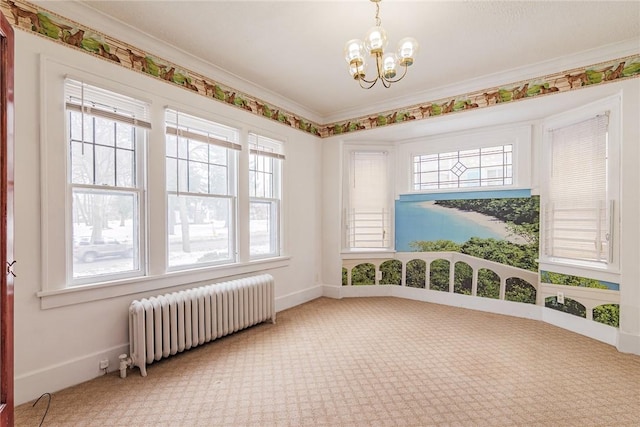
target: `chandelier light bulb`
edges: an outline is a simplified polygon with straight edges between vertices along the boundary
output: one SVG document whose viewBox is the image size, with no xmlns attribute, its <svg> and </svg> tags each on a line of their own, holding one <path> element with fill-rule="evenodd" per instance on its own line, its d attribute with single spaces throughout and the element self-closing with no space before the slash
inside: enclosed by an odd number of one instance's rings
<svg viewBox="0 0 640 427">
<path fill-rule="evenodd" d="M 350 64 L 362 65 L 364 62 L 364 53 L 365 49 L 364 44 L 361 40 L 357 39 L 352 39 L 345 44 L 344 52 L 345 54 L 345 60 Z"/>
<path fill-rule="evenodd" d="M 357 80 L 365 77 L 365 73 L 364 69 L 365 65 L 364 62 L 357 64 L 354 62 L 352 62 L 349 67 L 349 71 L 352 77 Z"/>
<path fill-rule="evenodd" d="M 372 54 L 378 53 L 382 54 L 388 43 L 386 31 L 382 27 L 378 26 L 373 26 L 367 33 L 365 37 L 365 46 L 368 52 Z"/>
<path fill-rule="evenodd" d="M 394 53 L 388 53 L 383 56 L 382 63 L 382 69 L 384 78 L 389 79 L 393 79 L 396 75 L 397 63 L 397 59 Z"/>
<path fill-rule="evenodd" d="M 408 66 L 412 65 L 419 46 L 417 41 L 411 37 L 406 37 L 401 39 L 398 45 L 398 49 L 397 54 L 400 61 L 400 65 L 404 65 Z"/>
</svg>

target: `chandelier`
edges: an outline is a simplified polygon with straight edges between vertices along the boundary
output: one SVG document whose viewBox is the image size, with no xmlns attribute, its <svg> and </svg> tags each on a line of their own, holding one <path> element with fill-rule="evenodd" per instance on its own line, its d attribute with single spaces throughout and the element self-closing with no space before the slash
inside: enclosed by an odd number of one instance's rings
<svg viewBox="0 0 640 427">
<path fill-rule="evenodd" d="M 385 88 L 389 88 L 391 84 L 399 81 L 406 75 L 408 67 L 413 64 L 418 47 L 417 41 L 411 37 L 404 37 L 398 44 L 397 52 L 384 53 L 388 43 L 386 31 L 381 26 L 381 20 L 379 16 L 380 9 L 379 4 L 381 0 L 369 0 L 376 4 L 376 13 L 375 17 L 376 25 L 367 32 L 364 41 L 357 39 L 353 39 L 347 42 L 344 49 L 345 58 L 349 66 L 349 71 L 352 77 L 359 82 L 360 86 L 365 89 L 370 89 L 380 80 Z M 375 58 L 377 76 L 369 81 L 365 76 L 365 51 Z M 404 67 L 402 75 L 396 79 L 398 66 Z"/>
</svg>

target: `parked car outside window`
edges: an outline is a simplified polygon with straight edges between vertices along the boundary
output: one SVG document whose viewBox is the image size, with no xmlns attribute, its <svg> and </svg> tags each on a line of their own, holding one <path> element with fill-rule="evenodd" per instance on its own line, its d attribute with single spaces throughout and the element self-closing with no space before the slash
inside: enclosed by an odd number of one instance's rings
<svg viewBox="0 0 640 427">
<path fill-rule="evenodd" d="M 115 239 L 107 238 L 103 239 L 92 242 L 89 240 L 83 240 L 74 246 L 73 254 L 76 259 L 83 262 L 88 263 L 92 262 L 99 258 L 110 257 L 133 257 L 133 245 L 129 242 L 121 242 Z"/>
</svg>

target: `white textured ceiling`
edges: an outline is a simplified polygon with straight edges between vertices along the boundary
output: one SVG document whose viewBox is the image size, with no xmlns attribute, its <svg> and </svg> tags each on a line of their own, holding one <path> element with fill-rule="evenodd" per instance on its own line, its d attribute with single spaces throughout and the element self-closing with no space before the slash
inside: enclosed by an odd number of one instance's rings
<svg viewBox="0 0 640 427">
<path fill-rule="evenodd" d="M 624 41 L 637 41 L 640 49 L 640 1 L 419 1 L 385 0 L 380 3 L 382 24 L 388 32 L 391 48 L 404 36 L 412 36 L 420 42 L 420 52 L 406 78 L 389 89 L 377 85 L 371 90 L 361 90 L 348 74 L 342 51 L 345 40 L 361 37 L 374 24 L 375 4 L 367 0 L 335 1 L 89 1 L 76 2 L 85 4 L 167 44 L 217 66 L 229 73 L 302 106 L 320 119 L 334 119 L 358 110 L 382 111 L 382 106 L 413 99 L 421 93 L 477 78 Z M 39 1 L 40 5 L 53 11 L 63 5 L 69 11 L 69 2 Z M 136 40 L 123 40 L 134 45 Z"/>
</svg>

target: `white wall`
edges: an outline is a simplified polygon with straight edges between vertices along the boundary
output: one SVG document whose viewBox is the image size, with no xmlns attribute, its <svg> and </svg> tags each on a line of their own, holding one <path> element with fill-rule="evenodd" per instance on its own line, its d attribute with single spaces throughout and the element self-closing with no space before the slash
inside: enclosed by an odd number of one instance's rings
<svg viewBox="0 0 640 427">
<path fill-rule="evenodd" d="M 322 293 L 319 285 L 321 253 L 321 144 L 318 138 L 196 94 L 25 32 L 16 30 L 15 106 L 16 110 L 15 182 L 15 256 L 17 260 L 15 287 L 15 399 L 17 404 L 36 398 L 44 392 L 52 392 L 101 375 L 99 360 L 108 358 L 112 369 L 117 369 L 118 353 L 128 353 L 128 306 L 133 299 L 193 286 L 199 283 L 218 282 L 265 269 L 276 278 L 277 309 L 281 310 L 314 298 Z M 40 73 L 41 55 L 72 67 L 131 87 L 148 94 L 148 99 L 155 103 L 187 105 L 220 118 L 220 122 L 240 127 L 243 132 L 256 131 L 284 140 L 286 157 L 283 205 L 286 259 L 238 269 L 214 269 L 197 274 L 182 274 L 168 282 L 160 273 L 144 283 L 144 293 L 135 289 L 130 294 L 53 308 L 41 309 L 41 298 L 35 294 L 42 290 L 41 233 L 41 209 L 40 136 L 45 135 L 51 138 L 46 129 L 40 127 L 43 83 Z M 164 144 L 161 130 L 154 131 L 157 141 L 152 135 L 150 143 Z M 63 203 L 59 202 L 48 209 L 63 209 Z M 159 291 L 151 290 L 156 285 L 168 286 Z M 161 155 L 154 160 L 164 163 Z"/>
<path fill-rule="evenodd" d="M 640 216 L 640 127 L 640 78 L 590 87 L 568 92 L 526 100 L 519 102 L 457 113 L 446 116 L 364 131 L 349 135 L 339 135 L 323 140 L 324 171 L 323 204 L 323 242 L 325 295 L 336 297 L 347 296 L 356 291 L 341 289 L 341 228 L 339 212 L 341 207 L 341 178 L 338 173 L 343 144 L 382 142 L 401 143 L 418 139 L 439 141 L 444 136 L 463 131 L 468 134 L 475 130 L 482 132 L 488 129 L 499 129 L 507 125 L 532 125 L 531 181 L 534 192 L 538 192 L 542 140 L 541 121 L 545 118 L 618 94 L 622 94 L 623 123 L 621 173 L 621 221 L 620 326 L 617 333 L 617 347 L 620 351 L 640 354 L 640 226 L 638 220 Z M 599 336 L 602 325 L 590 321 L 577 327 L 571 316 L 558 316 L 553 313 L 543 314 L 540 319 L 594 337 Z M 399 150 L 397 165 L 409 165 L 409 158 L 403 159 Z M 456 305 L 456 294 L 442 297 L 452 305 Z M 398 181 L 402 181 L 405 171 L 397 171 Z M 492 308 L 488 305 L 484 309 L 491 312 Z"/>
</svg>

